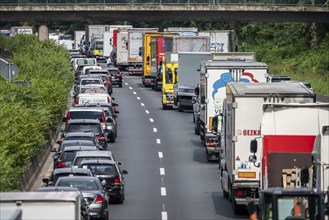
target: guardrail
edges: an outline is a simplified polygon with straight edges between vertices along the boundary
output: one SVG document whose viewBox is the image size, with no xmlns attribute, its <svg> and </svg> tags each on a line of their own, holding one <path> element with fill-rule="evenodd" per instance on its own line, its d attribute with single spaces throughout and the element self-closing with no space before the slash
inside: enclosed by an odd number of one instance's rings
<svg viewBox="0 0 329 220">
<path fill-rule="evenodd" d="M 298 7 L 303 6 L 326 7 L 329 7 L 329 0 L 266 0 L 262 1 L 252 0 L 0 0 L 0 5 L 5 6 L 29 6 L 40 5 L 51 6 L 74 5 L 86 5 L 90 6 L 95 5 L 188 5 L 228 5 L 235 6 L 233 5 L 242 6 L 240 5 L 247 6 L 294 6 Z"/>
</svg>

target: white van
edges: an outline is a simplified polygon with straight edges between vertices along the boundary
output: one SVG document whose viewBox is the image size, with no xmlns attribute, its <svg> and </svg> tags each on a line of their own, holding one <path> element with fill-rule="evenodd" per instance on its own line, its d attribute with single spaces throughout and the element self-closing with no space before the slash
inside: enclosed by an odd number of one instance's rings
<svg viewBox="0 0 329 220">
<path fill-rule="evenodd" d="M 112 99 L 110 95 L 106 93 L 81 93 L 77 96 L 76 100 L 76 104 L 81 104 L 92 103 L 96 104 L 99 103 L 101 104 L 106 103 L 112 105 Z"/>
</svg>

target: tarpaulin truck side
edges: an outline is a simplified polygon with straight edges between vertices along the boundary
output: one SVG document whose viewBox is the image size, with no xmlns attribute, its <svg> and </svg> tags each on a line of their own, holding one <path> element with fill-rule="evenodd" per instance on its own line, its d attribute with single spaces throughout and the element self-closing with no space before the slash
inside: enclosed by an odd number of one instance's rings
<svg viewBox="0 0 329 220">
<path fill-rule="evenodd" d="M 268 67 L 265 63 L 254 62 L 254 53 L 225 53 L 220 55 L 220 59 L 216 56 L 219 61 L 205 61 L 201 63 L 200 77 L 200 81 L 199 85 L 200 89 L 199 98 L 199 106 L 200 112 L 199 117 L 195 122 L 195 127 L 199 128 L 200 138 L 206 147 L 207 160 L 218 160 L 219 155 L 220 143 L 217 136 L 212 133 L 212 119 L 213 117 L 222 113 L 222 108 L 223 102 L 226 96 L 226 84 L 229 82 L 240 82 L 251 83 L 266 82 Z"/>
<path fill-rule="evenodd" d="M 2 192 L 0 195 L 0 212 L 10 209 L 22 209 L 22 220 L 69 220 L 81 220 L 80 213 L 81 205 L 80 194 L 76 192 Z"/>
<path fill-rule="evenodd" d="M 259 200 L 259 191 L 261 178 L 259 174 L 262 167 L 254 166 L 249 162 L 250 150 L 250 141 L 257 137 L 261 134 L 260 128 L 262 115 L 262 104 L 267 103 L 314 103 L 316 99 L 315 94 L 302 83 L 236 83 L 232 82 L 227 84 L 226 89 L 226 99 L 224 99 L 221 138 L 221 151 L 220 170 L 222 190 L 225 197 L 229 197 L 232 202 L 232 206 L 234 213 L 238 214 L 243 208 L 242 206 L 246 206 L 249 201 L 253 201 L 257 203 Z M 261 155 L 256 155 L 258 159 Z"/>
<path fill-rule="evenodd" d="M 329 170 L 325 168 L 325 164 L 328 164 L 329 158 L 329 144 L 328 140 L 329 134 L 329 104 L 309 103 L 302 104 L 291 103 L 287 104 L 263 104 L 262 109 L 262 117 L 260 129 L 261 136 L 255 139 L 257 142 L 257 154 L 253 161 L 252 166 L 261 166 L 261 188 L 265 189 L 269 187 L 301 187 L 301 182 L 296 179 L 283 178 L 289 176 L 288 171 L 295 172 L 297 176 L 301 169 L 305 168 L 318 167 L 320 171 L 317 178 L 310 182 L 309 186 L 316 188 L 322 191 L 328 191 Z M 319 146 L 316 146 L 315 141 L 318 135 Z M 315 172 L 310 177 L 316 177 L 317 172 Z"/>
</svg>

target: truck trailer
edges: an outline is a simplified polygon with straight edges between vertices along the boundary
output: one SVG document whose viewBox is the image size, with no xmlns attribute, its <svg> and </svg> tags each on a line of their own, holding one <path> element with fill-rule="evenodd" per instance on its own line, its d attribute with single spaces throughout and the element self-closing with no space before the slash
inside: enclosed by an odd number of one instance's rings
<svg viewBox="0 0 329 220">
<path fill-rule="evenodd" d="M 242 209 L 247 205 L 249 201 L 259 202 L 259 193 L 261 177 L 260 174 L 262 167 L 253 165 L 249 161 L 249 157 L 250 153 L 249 149 L 250 141 L 262 134 L 260 128 L 262 117 L 262 105 L 265 103 L 273 104 L 282 103 L 314 103 L 316 100 L 316 95 L 311 91 L 302 83 L 238 83 L 231 82 L 226 85 L 226 99 L 224 100 L 221 120 L 220 161 L 220 169 L 221 183 L 224 197 L 228 197 L 232 203 L 232 207 L 235 214 L 239 214 Z"/>
<path fill-rule="evenodd" d="M 197 109 L 199 109 L 198 117 L 195 120 L 195 133 L 200 134 L 200 138 L 206 147 L 207 160 L 219 160 L 219 151 L 220 145 L 219 138 L 212 131 L 212 121 L 213 117 L 222 113 L 222 105 L 226 95 L 226 84 L 229 82 L 240 82 L 251 83 L 266 82 L 266 78 L 268 73 L 268 65 L 264 63 L 255 62 L 255 53 L 212 53 L 212 61 L 205 61 L 201 63 L 198 100 L 199 101 Z"/>
<path fill-rule="evenodd" d="M 179 112 L 183 112 L 185 110 L 189 110 L 193 109 L 193 105 L 192 100 L 195 95 L 195 88 L 200 81 L 200 67 L 202 61 L 207 61 L 211 59 L 211 52 L 179 52 L 178 55 L 178 82 L 175 83 L 174 88 L 174 103 L 173 107 L 179 111 Z"/>
<path fill-rule="evenodd" d="M 209 41 L 210 47 L 210 51 L 213 52 L 234 52 L 235 50 L 234 30 L 211 30 L 209 31 L 204 31 L 198 32 L 198 36 L 206 36 L 210 38 L 210 43 Z"/>
<path fill-rule="evenodd" d="M 81 195 L 77 192 L 0 192 L 0 213 L 6 212 L 6 210 L 15 209 L 21 210 L 21 220 L 63 220 L 81 220 L 81 214 L 80 216 L 81 206 Z"/>
</svg>

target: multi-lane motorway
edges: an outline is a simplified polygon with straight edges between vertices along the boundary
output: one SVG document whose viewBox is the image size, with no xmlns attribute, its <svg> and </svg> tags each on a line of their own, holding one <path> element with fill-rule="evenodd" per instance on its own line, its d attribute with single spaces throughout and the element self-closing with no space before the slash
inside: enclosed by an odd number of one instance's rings
<svg viewBox="0 0 329 220">
<path fill-rule="evenodd" d="M 223 197 L 219 181 L 218 163 L 209 163 L 206 158 L 205 150 L 198 136 L 194 132 L 192 113 L 188 112 L 181 113 L 173 110 L 162 110 L 161 99 L 161 94 L 143 86 L 140 77 L 124 74 L 123 88 L 114 88 L 113 96 L 119 105 L 118 137 L 115 143 L 111 144 L 109 148 L 114 154 L 118 161 L 123 161 L 122 169 L 126 169 L 128 173 L 125 178 L 126 186 L 126 199 L 124 204 L 110 204 L 110 219 L 178 219 L 182 220 L 193 219 L 248 219 L 247 213 L 243 216 L 234 216 L 229 201 Z"/>
</svg>

